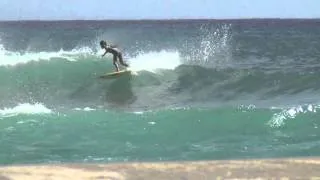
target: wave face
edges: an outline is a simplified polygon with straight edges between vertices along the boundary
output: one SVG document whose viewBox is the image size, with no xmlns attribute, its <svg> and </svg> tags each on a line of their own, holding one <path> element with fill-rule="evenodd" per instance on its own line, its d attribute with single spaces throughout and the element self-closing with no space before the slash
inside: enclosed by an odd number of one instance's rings
<svg viewBox="0 0 320 180">
<path fill-rule="evenodd" d="M 220 21 L 198 20 L 196 21 L 120 21 L 0 22 L 0 128 L 0 141 L 2 145 L 0 149 L 0 163 L 80 161 L 177 160 L 218 159 L 256 157 L 271 157 L 319 155 L 319 126 L 320 76 L 319 65 L 320 33 L 319 20 L 248 20 Z M 103 51 L 99 47 L 99 42 L 103 39 L 118 45 L 134 73 L 114 79 L 99 79 L 98 76 L 113 71 L 112 57 L 108 55 L 102 58 Z"/>
</svg>

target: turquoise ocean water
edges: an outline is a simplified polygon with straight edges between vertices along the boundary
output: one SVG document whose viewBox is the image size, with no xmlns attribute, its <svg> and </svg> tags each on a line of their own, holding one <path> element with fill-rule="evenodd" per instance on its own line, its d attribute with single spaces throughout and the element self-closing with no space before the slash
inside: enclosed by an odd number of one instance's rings
<svg viewBox="0 0 320 180">
<path fill-rule="evenodd" d="M 288 157 L 320 155 L 320 132 L 319 128 L 320 88 L 319 78 L 320 74 L 320 35 L 319 20 L 273 20 L 227 20 L 139 21 L 112 21 L 0 22 L 0 164 L 86 162 L 168 161 Z M 111 56 L 101 57 L 103 53 L 98 44 L 103 39 L 118 45 L 134 74 L 122 76 L 116 79 L 97 79 L 99 75 L 114 70 Z"/>
</svg>

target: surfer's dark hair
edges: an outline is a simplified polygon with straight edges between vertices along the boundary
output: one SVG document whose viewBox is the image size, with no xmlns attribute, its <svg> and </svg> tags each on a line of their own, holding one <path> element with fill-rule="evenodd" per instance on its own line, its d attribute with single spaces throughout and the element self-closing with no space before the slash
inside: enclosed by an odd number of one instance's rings
<svg viewBox="0 0 320 180">
<path fill-rule="evenodd" d="M 106 45 L 107 44 L 106 41 L 102 40 L 100 41 L 100 45 Z"/>
</svg>

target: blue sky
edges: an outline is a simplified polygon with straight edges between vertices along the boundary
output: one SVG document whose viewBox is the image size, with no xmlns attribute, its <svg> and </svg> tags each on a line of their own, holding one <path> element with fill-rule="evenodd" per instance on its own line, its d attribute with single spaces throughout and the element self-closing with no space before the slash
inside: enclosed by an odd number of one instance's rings
<svg viewBox="0 0 320 180">
<path fill-rule="evenodd" d="M 33 19 L 37 20 L 56 19 L 157 19 L 180 18 L 213 18 L 217 19 L 240 18 L 320 18 L 320 0 L 113 0 L 115 1 L 107 0 L 0 0 L 0 20 L 20 20 Z"/>
</svg>

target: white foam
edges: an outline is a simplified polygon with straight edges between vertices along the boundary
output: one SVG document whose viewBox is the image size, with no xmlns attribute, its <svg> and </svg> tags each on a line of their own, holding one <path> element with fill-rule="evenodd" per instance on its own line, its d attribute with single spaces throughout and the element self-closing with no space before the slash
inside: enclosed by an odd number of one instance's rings
<svg viewBox="0 0 320 180">
<path fill-rule="evenodd" d="M 139 115 L 141 115 L 145 113 L 142 111 L 137 111 L 132 113 Z"/>
<path fill-rule="evenodd" d="M 21 114 L 48 114 L 52 113 L 52 110 L 49 109 L 42 104 L 40 103 L 31 104 L 27 103 L 22 103 L 24 104 L 20 104 L 15 107 L 11 108 L 8 108 L 0 109 L 0 115 L 5 117 L 14 116 Z"/>
<path fill-rule="evenodd" d="M 271 119 L 268 123 L 271 127 L 280 127 L 285 124 L 285 120 L 289 119 L 293 119 L 298 115 L 302 113 L 312 112 L 315 113 L 319 107 L 318 106 L 314 106 L 309 104 L 304 107 L 302 106 L 293 107 L 282 110 L 280 113 L 275 113 Z M 278 109 L 280 108 L 273 107 L 270 109 Z"/>
<path fill-rule="evenodd" d="M 85 47 L 74 49 L 70 51 L 66 51 L 62 50 L 55 52 L 27 52 L 23 53 L 17 52 L 7 51 L 0 43 L 0 57 L 1 61 L 0 62 L 0 66 L 14 66 L 18 64 L 25 64 L 32 61 L 42 61 L 46 60 L 47 61 L 52 59 L 53 58 L 63 58 L 69 61 L 76 61 L 76 56 L 78 59 L 79 55 L 84 55 L 84 56 L 93 54 L 93 50 L 87 47 Z"/>
<path fill-rule="evenodd" d="M 79 111 L 93 111 L 97 110 L 89 107 L 84 107 L 86 108 L 81 109 L 83 108 L 74 108 L 74 110 Z"/>
<path fill-rule="evenodd" d="M 180 65 L 181 64 L 179 52 L 175 51 L 169 51 L 164 50 L 157 52 L 153 52 L 141 53 L 137 56 L 133 58 L 129 58 L 128 60 L 130 64 L 130 70 L 136 71 L 147 70 L 145 71 L 155 72 L 160 69 L 173 69 Z"/>
</svg>

